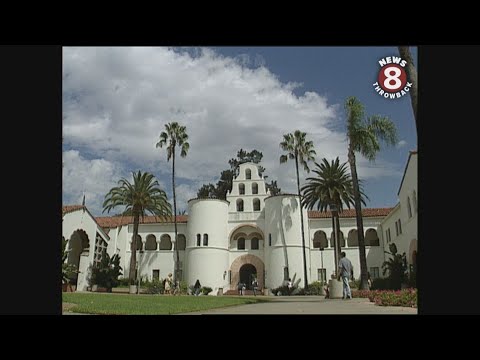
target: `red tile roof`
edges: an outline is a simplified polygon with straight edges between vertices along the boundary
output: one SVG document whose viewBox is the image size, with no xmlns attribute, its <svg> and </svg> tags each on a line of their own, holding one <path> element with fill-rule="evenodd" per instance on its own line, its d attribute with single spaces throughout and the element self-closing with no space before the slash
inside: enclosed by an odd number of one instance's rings
<svg viewBox="0 0 480 360">
<path fill-rule="evenodd" d="M 390 207 L 388 208 L 368 208 L 362 209 L 362 213 L 363 217 L 376 217 L 385 216 L 389 214 L 394 208 Z M 308 218 L 312 219 L 319 218 L 331 218 L 331 211 L 324 212 L 316 211 L 308 211 Z M 338 213 L 340 218 L 356 218 L 356 211 L 353 209 L 345 209 L 342 213 Z"/>
<path fill-rule="evenodd" d="M 95 218 L 99 225 L 104 228 L 113 228 L 122 225 L 133 224 L 133 216 L 114 216 L 112 217 L 97 217 Z M 167 219 L 155 216 L 145 216 L 144 218 L 140 217 L 140 224 L 161 223 L 174 223 L 173 216 L 168 218 Z M 177 215 L 177 223 L 186 223 L 188 219 L 188 215 Z"/>
<path fill-rule="evenodd" d="M 65 205 L 67 206 L 62 206 L 62 216 L 68 213 L 76 211 L 84 208 L 84 206 L 82 205 Z"/>
<path fill-rule="evenodd" d="M 66 214 L 77 211 L 83 209 L 88 213 L 100 228 L 108 240 L 110 239 L 107 232 L 102 228 L 104 227 L 100 225 L 96 219 L 89 211 L 84 205 L 65 205 L 67 206 L 62 206 L 62 217 Z"/>
</svg>

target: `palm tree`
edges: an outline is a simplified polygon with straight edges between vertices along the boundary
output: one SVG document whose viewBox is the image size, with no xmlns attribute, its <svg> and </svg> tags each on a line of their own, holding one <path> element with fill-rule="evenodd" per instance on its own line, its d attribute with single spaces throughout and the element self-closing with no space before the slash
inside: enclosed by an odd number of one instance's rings
<svg viewBox="0 0 480 360">
<path fill-rule="evenodd" d="M 367 281 L 368 277 L 363 226 L 363 220 L 361 210 L 359 183 L 356 166 L 355 152 L 359 152 L 370 161 L 374 161 L 380 148 L 380 139 L 388 145 L 394 145 L 398 142 L 395 125 L 388 117 L 377 115 L 366 117 L 363 104 L 356 97 L 348 97 L 345 103 L 345 109 L 347 117 L 347 134 L 349 142 L 348 149 L 348 160 L 350 164 L 354 195 L 359 248 L 359 255 L 361 275 L 360 289 L 368 289 Z"/>
<path fill-rule="evenodd" d="M 283 135 L 284 140 L 280 144 L 281 149 L 287 152 L 287 154 L 280 157 L 280 163 L 286 163 L 288 159 L 295 160 L 297 183 L 297 192 L 301 203 L 301 197 L 299 177 L 299 163 L 303 166 L 307 174 L 310 170 L 308 166 L 308 161 L 314 161 L 315 150 L 313 148 L 314 146 L 312 141 L 306 141 L 306 133 L 296 129 L 295 132 Z M 301 228 L 304 270 L 304 286 L 305 290 L 308 290 L 307 270 L 304 229 L 303 218 L 303 209 L 300 205 Z"/>
<path fill-rule="evenodd" d="M 316 205 L 316 209 L 322 212 L 326 212 L 329 206 L 334 204 L 340 213 L 343 211 L 344 205 L 350 209 L 351 205 L 354 205 L 353 189 L 351 176 L 347 171 L 347 162 L 340 164 L 338 156 L 336 160 L 332 160 L 330 164 L 325 157 L 320 165 L 315 161 L 316 169 L 312 170 L 317 176 L 307 178 L 307 184 L 302 187 L 303 197 L 303 201 L 302 205 L 311 211 Z M 340 243 L 338 242 L 340 229 L 340 223 L 337 215 L 337 211 L 332 211 L 332 229 L 336 228 L 335 237 L 338 240 L 334 243 L 335 249 L 335 263 L 337 267 L 340 251 Z M 365 194 L 361 190 L 361 201 L 365 204 Z M 335 221 L 336 227 L 334 226 Z"/>
<path fill-rule="evenodd" d="M 158 148 L 162 148 L 165 144 L 167 152 L 167 162 L 172 158 L 172 184 L 173 196 L 174 214 L 176 214 L 176 203 L 175 180 L 175 151 L 177 144 L 181 150 L 180 156 L 185 158 L 189 149 L 188 136 L 186 132 L 186 126 L 181 126 L 176 122 L 172 122 L 165 125 L 166 131 L 163 131 L 160 135 L 160 139 L 155 146 Z M 174 215 L 175 242 L 176 256 L 176 271 L 174 271 L 174 282 L 176 285 L 177 278 L 179 271 L 179 252 L 177 238 L 177 219 Z"/>
<path fill-rule="evenodd" d="M 157 216 L 164 217 L 171 216 L 171 206 L 167 199 L 166 193 L 158 187 L 159 183 L 151 173 L 138 171 L 137 173 L 133 172 L 133 184 L 124 178 L 118 181 L 119 186 L 113 188 L 106 194 L 103 206 L 103 212 L 108 212 L 118 206 L 125 206 L 122 216 L 133 216 L 133 235 L 129 275 L 130 284 L 133 285 L 135 281 L 136 255 L 139 221 L 140 216 L 144 217 L 147 212 Z"/>
<path fill-rule="evenodd" d="M 413 62 L 413 58 L 410 51 L 408 46 L 398 46 L 399 54 L 400 52 L 400 57 L 407 61 L 407 66 L 406 64 L 405 70 L 407 75 L 407 79 L 413 84 L 409 92 L 410 94 L 411 102 L 416 123 L 417 123 L 417 111 L 418 89 L 417 72 Z"/>
</svg>

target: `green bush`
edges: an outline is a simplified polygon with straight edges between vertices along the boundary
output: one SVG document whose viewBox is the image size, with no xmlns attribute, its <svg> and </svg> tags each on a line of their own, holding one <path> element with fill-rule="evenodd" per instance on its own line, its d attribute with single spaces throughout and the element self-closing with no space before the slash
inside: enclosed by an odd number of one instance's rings
<svg viewBox="0 0 480 360">
<path fill-rule="evenodd" d="M 203 295 L 207 295 L 214 290 L 210 287 L 205 287 L 205 286 L 201 288 L 201 292 Z"/>
<path fill-rule="evenodd" d="M 117 284 L 117 286 L 126 287 L 130 286 L 129 285 L 129 279 L 127 278 L 120 278 L 122 279 L 118 279 Z"/>
<path fill-rule="evenodd" d="M 287 285 L 282 285 L 282 286 L 275 288 L 271 289 L 272 293 L 276 296 L 289 296 L 290 294 L 290 290 Z"/>
<path fill-rule="evenodd" d="M 158 279 L 153 279 L 152 281 L 148 281 L 148 280 L 144 282 L 143 286 L 148 294 L 163 294 L 164 290 L 163 281 Z"/>
<path fill-rule="evenodd" d="M 390 281 L 388 278 L 375 278 L 377 279 L 373 279 L 372 283 L 371 290 L 391 290 Z"/>
<path fill-rule="evenodd" d="M 305 295 L 320 295 L 324 294 L 323 290 L 322 290 L 324 287 L 321 282 L 317 281 L 313 282 L 314 283 L 309 284 L 308 289 L 307 291 L 304 291 Z"/>
<path fill-rule="evenodd" d="M 185 281 L 180 281 L 180 294 L 182 295 L 186 295 L 188 292 L 188 283 Z"/>
<path fill-rule="evenodd" d="M 116 254 L 111 258 L 108 253 L 104 250 L 100 263 L 95 263 L 95 265 L 89 267 L 90 272 L 90 276 L 88 280 L 90 286 L 95 285 L 106 288 L 109 292 L 114 287 L 118 286 L 119 281 L 118 277 L 123 274 L 121 273 L 122 268 L 120 265 L 120 258 L 118 254 Z"/>
</svg>

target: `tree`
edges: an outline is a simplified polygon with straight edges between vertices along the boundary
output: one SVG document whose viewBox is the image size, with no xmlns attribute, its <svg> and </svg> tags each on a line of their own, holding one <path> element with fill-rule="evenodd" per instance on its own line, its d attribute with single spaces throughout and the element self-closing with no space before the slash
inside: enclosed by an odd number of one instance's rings
<svg viewBox="0 0 480 360">
<path fill-rule="evenodd" d="M 388 117 L 377 115 L 373 115 L 366 118 L 363 104 L 356 97 L 348 97 L 345 103 L 345 109 L 347 117 L 348 155 L 348 160 L 350 165 L 352 178 L 357 227 L 358 233 L 359 255 L 361 275 L 360 290 L 368 289 L 368 277 L 363 226 L 363 220 L 361 210 L 361 204 L 359 182 L 356 166 L 355 152 L 358 152 L 370 161 L 374 161 L 380 148 L 380 140 L 384 142 L 388 145 L 395 145 L 398 141 L 394 123 Z"/>
<path fill-rule="evenodd" d="M 209 183 L 210 184 L 204 184 L 197 192 L 197 198 L 216 198 L 216 191 L 215 187 L 213 184 Z"/>
<path fill-rule="evenodd" d="M 278 187 L 277 182 L 272 180 L 270 183 L 266 183 L 266 188 L 267 192 L 269 189 L 271 197 L 272 196 L 277 195 L 281 193 L 281 188 Z"/>
<path fill-rule="evenodd" d="M 393 290 L 401 290 L 401 284 L 406 282 L 407 278 L 407 262 L 405 253 L 399 255 L 395 243 L 390 243 L 389 248 L 390 252 L 384 251 L 388 254 L 392 256 L 392 257 L 384 262 L 382 266 L 383 270 L 384 277 L 388 271 L 389 287 Z"/>
<path fill-rule="evenodd" d="M 418 91 L 418 87 L 417 72 L 413 62 L 413 58 L 411 54 L 408 46 L 398 46 L 399 53 L 401 58 L 407 61 L 407 65 L 406 65 L 405 69 L 407 76 L 407 80 L 411 82 L 412 86 L 409 91 L 415 120 L 417 123 L 417 109 Z"/>
<path fill-rule="evenodd" d="M 69 248 L 67 251 L 67 247 L 68 241 L 62 237 L 62 283 L 67 285 L 75 274 L 79 273 L 78 269 L 77 268 L 74 264 L 68 264 L 67 261 L 68 254 L 70 250 Z"/>
<path fill-rule="evenodd" d="M 172 122 L 165 125 L 166 131 L 161 132 L 159 142 L 157 142 L 156 147 L 159 148 L 166 146 L 167 152 L 167 161 L 172 160 L 172 182 L 173 198 L 174 214 L 175 244 L 177 245 L 177 235 L 176 203 L 175 180 L 175 160 L 176 146 L 178 145 L 181 151 L 180 153 L 181 157 L 186 157 L 187 153 L 189 149 L 188 136 L 186 132 L 186 126 L 181 126 L 176 122 Z M 176 269 L 174 277 L 174 283 L 176 283 L 179 270 L 179 251 L 178 246 L 176 246 Z"/>
<path fill-rule="evenodd" d="M 164 218 L 172 215 L 170 202 L 168 202 L 166 193 L 158 187 L 160 185 L 151 173 L 138 171 L 137 173 L 133 172 L 133 183 L 130 183 L 127 179 L 123 178 L 117 182 L 119 186 L 111 189 L 105 197 L 103 205 L 103 212 L 109 212 L 113 209 L 119 206 L 126 206 L 122 216 L 133 216 L 133 238 L 132 243 L 129 276 L 130 285 L 134 285 L 135 281 L 136 259 L 136 255 L 138 232 L 139 222 L 140 216 L 144 217 L 148 213 Z"/>
<path fill-rule="evenodd" d="M 295 164 L 297 181 L 297 192 L 301 203 L 301 197 L 299 175 L 299 163 L 303 166 L 307 174 L 310 170 L 308 166 L 308 161 L 314 161 L 315 150 L 313 148 L 314 146 L 312 141 L 306 141 L 306 133 L 296 129 L 295 132 L 283 135 L 284 140 L 280 144 L 281 149 L 288 153 L 280 156 L 280 163 L 286 163 L 288 159 L 295 160 Z M 304 286 L 305 290 L 308 290 L 307 268 L 306 258 L 305 240 L 303 218 L 303 207 L 300 205 L 301 228 L 304 270 Z"/>
<path fill-rule="evenodd" d="M 315 162 L 316 169 L 312 170 L 318 177 L 310 177 L 306 178 L 307 184 L 303 186 L 301 190 L 303 193 L 302 205 L 311 211 L 316 205 L 317 211 L 326 212 L 331 204 L 335 204 L 340 213 L 343 211 L 344 205 L 350 209 L 350 205 L 354 205 L 354 199 L 351 175 L 347 171 L 347 162 L 340 164 L 338 156 L 336 160 L 332 160 L 331 164 L 324 158 L 320 164 Z M 335 266 L 338 266 L 338 262 L 340 251 L 340 243 L 338 242 L 340 229 L 340 223 L 336 211 L 332 213 L 332 228 L 336 228 L 335 237 L 337 241 L 335 245 Z M 361 190 L 361 200 L 365 206 L 365 194 Z M 336 227 L 333 225 L 335 221 Z"/>
</svg>

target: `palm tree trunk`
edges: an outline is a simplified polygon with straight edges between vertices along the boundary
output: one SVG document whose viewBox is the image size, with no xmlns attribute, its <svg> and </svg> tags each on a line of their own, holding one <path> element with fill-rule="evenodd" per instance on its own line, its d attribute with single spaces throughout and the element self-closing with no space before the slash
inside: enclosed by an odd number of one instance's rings
<svg viewBox="0 0 480 360">
<path fill-rule="evenodd" d="M 335 213 L 336 230 L 337 246 L 336 252 L 337 250 L 337 259 L 340 259 L 341 247 L 340 231 L 340 227 L 339 214 L 337 210 Z M 338 208 L 339 208 L 338 204 L 337 207 Z M 338 262 L 337 265 L 338 267 Z"/>
<path fill-rule="evenodd" d="M 363 220 L 361 210 L 361 206 L 359 186 L 358 178 L 357 173 L 355 155 L 351 143 L 349 144 L 348 159 L 351 170 L 352 182 L 353 184 L 354 202 L 356 214 L 357 229 L 358 235 L 359 254 L 360 266 L 360 290 L 368 290 L 368 277 L 366 257 L 365 242 L 364 237 Z"/>
<path fill-rule="evenodd" d="M 177 222 L 176 213 L 177 215 L 176 206 L 176 202 L 175 181 L 175 147 L 173 147 L 172 162 L 172 180 L 173 194 L 174 216 L 174 220 L 175 240 L 176 260 L 176 264 L 174 274 L 174 284 L 176 284 L 178 274 L 179 270 L 179 252 L 177 240 L 178 240 L 177 231 Z"/>
<path fill-rule="evenodd" d="M 136 278 L 135 274 L 136 268 L 136 254 L 137 246 L 136 246 L 138 234 L 139 222 L 139 214 L 135 212 L 134 215 L 134 222 L 133 235 L 131 251 L 130 267 L 129 272 L 129 281 L 130 285 L 134 285 L 135 283 Z"/>
<path fill-rule="evenodd" d="M 412 87 L 410 89 L 410 95 L 414 116 L 414 117 L 417 124 L 417 107 L 418 91 L 418 87 L 417 72 L 413 62 L 413 58 L 412 57 L 408 46 L 398 46 L 399 52 L 401 58 L 407 61 L 407 64 L 405 70 L 407 75 L 407 79 L 412 83 Z"/>
<path fill-rule="evenodd" d="M 304 234 L 303 205 L 302 207 L 300 188 L 299 180 L 298 159 L 297 153 L 295 153 L 296 174 L 297 178 L 297 188 L 300 204 L 301 227 L 302 243 L 303 254 L 304 272 L 304 290 L 308 290 L 307 270 L 306 261 L 305 237 Z"/>
<path fill-rule="evenodd" d="M 334 253 L 334 261 L 335 263 L 334 268 L 334 272 L 335 276 L 337 274 L 338 264 L 338 255 L 337 246 L 338 248 L 337 241 L 337 235 L 335 230 L 336 224 L 335 219 L 334 212 L 330 212 L 332 213 L 332 228 Z"/>
</svg>

